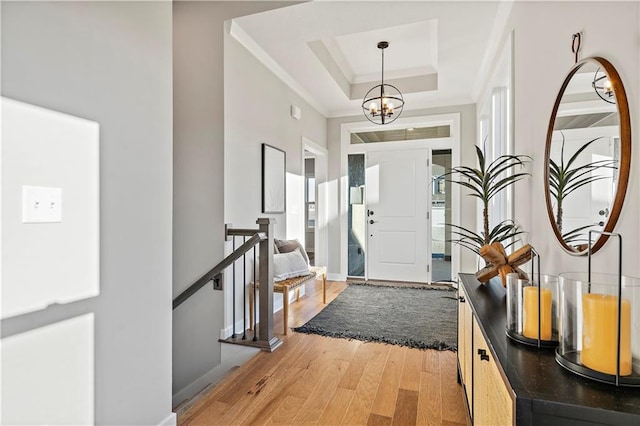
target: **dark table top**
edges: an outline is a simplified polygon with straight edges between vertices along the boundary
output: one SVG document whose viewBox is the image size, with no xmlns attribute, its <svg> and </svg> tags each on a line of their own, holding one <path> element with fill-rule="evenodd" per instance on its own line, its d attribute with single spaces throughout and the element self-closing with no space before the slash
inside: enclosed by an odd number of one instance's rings
<svg viewBox="0 0 640 426">
<path fill-rule="evenodd" d="M 640 388 L 619 388 L 581 377 L 561 367 L 555 360 L 555 350 L 532 348 L 510 340 L 506 335 L 506 292 L 499 278 L 492 279 L 485 285 L 480 284 L 473 274 L 460 274 L 461 282 L 472 310 L 492 352 L 499 362 L 501 368 L 516 396 L 516 423 L 525 425 L 532 424 L 591 424 L 640 425 Z"/>
</svg>

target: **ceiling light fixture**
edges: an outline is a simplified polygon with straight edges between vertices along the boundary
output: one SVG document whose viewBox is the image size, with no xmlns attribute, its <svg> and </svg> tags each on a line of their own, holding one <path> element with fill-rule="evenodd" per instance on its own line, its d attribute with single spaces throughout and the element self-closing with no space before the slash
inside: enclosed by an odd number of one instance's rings
<svg viewBox="0 0 640 426">
<path fill-rule="evenodd" d="M 594 75 L 594 79 L 592 83 L 592 86 L 598 96 L 603 100 L 609 103 L 614 104 L 616 103 L 614 90 L 611 81 L 608 77 L 605 72 L 598 68 Z"/>
<path fill-rule="evenodd" d="M 368 91 L 363 100 L 362 106 L 365 117 L 370 121 L 376 124 L 382 125 L 390 123 L 396 120 L 401 114 L 404 104 L 402 93 L 394 86 L 384 83 L 384 49 L 390 45 L 387 41 L 381 41 L 376 45 L 382 52 L 382 61 L 381 84 L 375 86 Z"/>
</svg>

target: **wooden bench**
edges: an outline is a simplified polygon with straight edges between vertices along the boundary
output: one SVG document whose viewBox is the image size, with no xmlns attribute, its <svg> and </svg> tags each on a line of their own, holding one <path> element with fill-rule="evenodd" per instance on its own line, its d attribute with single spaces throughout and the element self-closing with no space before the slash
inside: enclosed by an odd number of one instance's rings
<svg viewBox="0 0 640 426">
<path fill-rule="evenodd" d="M 296 301 L 299 300 L 299 288 L 309 282 L 315 281 L 315 279 L 321 275 L 322 281 L 323 303 L 326 303 L 326 268 L 315 268 L 311 267 L 310 274 L 298 277 L 291 278 L 283 281 L 275 282 L 273 290 L 274 292 L 283 294 L 283 313 L 284 335 L 288 335 L 288 319 L 289 297 L 289 291 L 294 290 L 296 291 Z M 254 322 L 254 287 L 259 288 L 259 282 L 256 286 L 252 281 L 250 284 L 249 299 L 249 326 L 251 330 Z"/>
</svg>

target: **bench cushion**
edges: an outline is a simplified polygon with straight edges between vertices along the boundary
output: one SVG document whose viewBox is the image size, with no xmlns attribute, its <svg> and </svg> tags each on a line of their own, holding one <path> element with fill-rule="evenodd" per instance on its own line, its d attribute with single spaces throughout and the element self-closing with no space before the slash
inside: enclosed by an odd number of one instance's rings
<svg viewBox="0 0 640 426">
<path fill-rule="evenodd" d="M 284 240 L 274 239 L 275 249 L 276 253 L 286 253 L 291 252 L 297 249 L 299 250 L 306 263 L 309 264 L 309 259 L 304 247 L 297 239 L 289 240 Z"/>
<path fill-rule="evenodd" d="M 278 282 L 287 279 L 307 275 L 309 272 L 309 267 L 298 249 L 287 253 L 275 254 L 273 260 L 273 265 L 274 269 L 273 273 L 274 281 Z"/>
</svg>

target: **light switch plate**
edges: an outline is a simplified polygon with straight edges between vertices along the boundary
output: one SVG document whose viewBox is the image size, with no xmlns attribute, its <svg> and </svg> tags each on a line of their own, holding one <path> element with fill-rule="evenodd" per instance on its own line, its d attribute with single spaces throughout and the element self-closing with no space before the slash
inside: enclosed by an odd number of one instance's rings
<svg viewBox="0 0 640 426">
<path fill-rule="evenodd" d="M 22 223 L 57 223 L 62 222 L 62 188 L 22 186 Z"/>
</svg>

